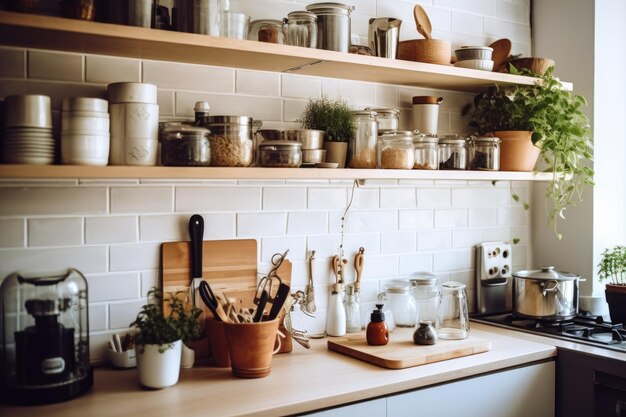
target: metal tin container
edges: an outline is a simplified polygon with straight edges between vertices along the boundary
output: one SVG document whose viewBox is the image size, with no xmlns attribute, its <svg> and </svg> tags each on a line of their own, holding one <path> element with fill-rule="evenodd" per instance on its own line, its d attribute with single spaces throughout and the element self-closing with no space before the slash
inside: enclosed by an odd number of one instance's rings
<svg viewBox="0 0 626 417">
<path fill-rule="evenodd" d="M 163 133 L 161 141 L 161 163 L 165 166 L 210 166 L 211 161 L 210 142 L 210 130 L 201 127 L 180 125 L 178 126 L 166 128 Z"/>
<path fill-rule="evenodd" d="M 312 48 L 316 48 L 317 44 L 317 34 L 318 30 L 317 23 L 317 17 L 314 13 L 306 11 L 296 11 L 288 14 L 286 19 L 284 21 L 286 26 L 287 42 L 290 45 Z"/>
<path fill-rule="evenodd" d="M 443 138 L 439 138 L 439 170 L 467 170 L 467 159 L 468 161 L 466 140 L 455 135 L 445 136 Z"/>
<path fill-rule="evenodd" d="M 518 271 L 512 274 L 514 280 L 513 287 L 513 311 L 515 315 L 535 319 L 553 321 L 567 320 L 575 317 L 578 312 L 579 291 L 578 286 L 580 276 L 569 272 L 559 272 L 552 265 L 535 270 Z"/>
<path fill-rule="evenodd" d="M 307 11 L 312 12 L 317 16 L 317 48 L 322 49 L 349 53 L 351 30 L 351 22 L 350 13 L 354 10 L 354 6 L 347 5 L 339 3 L 326 2 L 324 3 L 316 3 L 306 6 Z"/>
<path fill-rule="evenodd" d="M 469 163 L 469 169 L 474 170 L 490 170 L 495 171 L 499 170 L 500 164 L 500 139 L 496 137 L 471 137 L 468 139 Z"/>
<path fill-rule="evenodd" d="M 323 147 L 324 131 L 320 130 L 308 129 L 292 129 L 283 131 L 282 138 L 283 140 L 296 141 L 302 143 L 302 149 L 320 149 Z"/>
<path fill-rule="evenodd" d="M 234 167 L 246 167 L 251 165 L 254 161 L 254 143 L 253 141 L 254 129 L 258 129 L 262 123 L 246 116 L 209 116 L 207 127 L 211 130 L 212 134 L 210 139 L 211 145 L 211 166 Z"/>
<path fill-rule="evenodd" d="M 259 159 L 261 166 L 265 167 L 284 168 L 299 168 L 302 163 L 302 146 L 299 142 L 289 141 L 270 141 L 259 144 Z"/>
</svg>

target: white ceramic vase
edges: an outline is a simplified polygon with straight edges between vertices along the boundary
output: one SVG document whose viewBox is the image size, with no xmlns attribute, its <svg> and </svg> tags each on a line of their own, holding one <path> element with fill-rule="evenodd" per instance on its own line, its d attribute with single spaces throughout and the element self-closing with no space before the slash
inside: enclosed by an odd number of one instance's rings
<svg viewBox="0 0 626 417">
<path fill-rule="evenodd" d="M 182 341 L 172 342 L 172 346 L 166 345 L 146 344 L 137 348 L 137 363 L 139 374 L 140 384 L 146 387 L 158 389 L 168 387 L 176 384 L 179 378 L 180 367 L 181 363 L 181 353 Z M 165 350 L 161 353 L 158 349 Z"/>
<path fill-rule="evenodd" d="M 182 344 L 181 354 L 181 358 L 180 367 L 184 369 L 193 367 L 195 360 L 195 351 L 191 348 L 187 346 L 184 344 Z"/>
</svg>

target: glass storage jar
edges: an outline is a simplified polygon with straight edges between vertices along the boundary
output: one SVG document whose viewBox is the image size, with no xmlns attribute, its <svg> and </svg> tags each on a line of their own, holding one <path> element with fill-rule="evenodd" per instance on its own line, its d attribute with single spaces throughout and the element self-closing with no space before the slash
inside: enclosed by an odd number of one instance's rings
<svg viewBox="0 0 626 417">
<path fill-rule="evenodd" d="M 467 148 L 466 139 L 455 135 L 450 135 L 439 138 L 439 170 L 467 170 Z"/>
<path fill-rule="evenodd" d="M 285 28 L 281 20 L 267 19 L 253 20 L 250 24 L 248 35 L 248 40 L 258 41 L 267 43 L 286 44 L 286 37 Z"/>
<path fill-rule="evenodd" d="M 438 139 L 436 136 L 420 134 L 414 141 L 415 158 L 414 165 L 414 169 L 431 170 L 438 170 Z"/>
<path fill-rule="evenodd" d="M 386 108 L 365 108 L 364 110 L 368 111 L 373 111 L 377 113 L 378 127 L 379 132 L 383 131 L 396 130 L 399 128 L 399 116 L 400 112 L 398 109 Z"/>
<path fill-rule="evenodd" d="M 438 299 L 437 276 L 429 272 L 417 272 L 410 275 L 409 280 L 413 286 L 412 289 L 413 295 L 416 300 L 418 307 L 418 311 L 417 322 L 422 321 L 430 321 L 434 323 L 436 322 L 438 303 Z"/>
<path fill-rule="evenodd" d="M 470 328 L 468 310 L 467 297 L 464 284 L 458 282 L 450 281 L 441 285 L 439 297 L 440 299 L 437 314 L 436 326 L 435 327 L 439 338 L 444 339 L 464 339 L 468 337 Z"/>
<path fill-rule="evenodd" d="M 382 135 L 381 153 L 380 160 L 380 166 L 385 169 L 412 169 L 414 165 L 414 148 L 413 144 L 414 136 L 413 132 L 409 131 L 390 131 Z"/>
<path fill-rule="evenodd" d="M 296 11 L 288 14 L 286 19 L 284 20 L 286 29 L 286 40 L 289 45 L 312 48 L 316 48 L 317 42 L 317 17 L 314 13 L 306 11 Z"/>
<path fill-rule="evenodd" d="M 349 143 L 349 168 L 376 168 L 377 162 L 377 144 L 378 130 L 377 113 L 374 111 L 365 110 L 361 111 L 354 111 L 354 134 L 352 139 Z"/>
<path fill-rule="evenodd" d="M 210 130 L 201 127 L 180 125 L 165 128 L 161 138 L 161 163 L 165 166 L 210 166 L 211 159 L 210 144 Z"/>
<path fill-rule="evenodd" d="M 301 150 L 302 144 L 298 142 L 281 140 L 279 141 L 267 141 L 259 144 L 259 158 L 261 166 L 265 167 L 284 168 L 299 168 L 302 162 L 302 152 Z"/>
<path fill-rule="evenodd" d="M 211 148 L 211 166 L 232 167 L 246 167 L 251 165 L 254 161 L 254 141 L 253 143 L 254 130 L 258 129 L 262 123 L 246 116 L 209 116 L 207 127 L 211 130 L 212 134 L 210 138 Z"/>
<path fill-rule="evenodd" d="M 416 325 L 417 311 L 417 304 L 411 292 L 412 285 L 410 281 L 401 279 L 389 280 L 385 285 L 385 291 L 378 296 L 379 300 L 385 300 L 386 307 L 392 312 L 395 325 L 399 327 L 413 327 Z"/>
<path fill-rule="evenodd" d="M 491 170 L 495 171 L 499 170 L 500 162 L 500 139 L 496 137 L 473 137 L 473 136 L 468 139 L 469 161 L 469 169 L 474 170 Z"/>
</svg>

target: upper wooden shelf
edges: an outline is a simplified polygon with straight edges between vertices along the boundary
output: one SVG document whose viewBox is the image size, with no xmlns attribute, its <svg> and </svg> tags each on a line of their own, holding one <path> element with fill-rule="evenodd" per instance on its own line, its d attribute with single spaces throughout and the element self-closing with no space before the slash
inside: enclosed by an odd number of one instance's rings
<svg viewBox="0 0 626 417">
<path fill-rule="evenodd" d="M 551 179 L 551 174 L 547 173 L 489 171 L 415 170 L 353 169 L 286 168 L 260 168 L 256 167 L 246 168 L 193 167 L 133 166 L 85 166 L 63 165 L 0 165 L 0 179 L 157 179 L 224 180 L 255 180 L 259 179 L 286 180 L 353 180 L 400 179 L 423 180 L 450 180 L 493 181 L 497 180 L 520 181 L 547 181 Z"/>
<path fill-rule="evenodd" d="M 515 84 L 531 85 L 537 80 L 530 77 L 474 70 L 455 67 L 373 57 L 307 48 L 152 29 L 84 21 L 54 17 L 0 11 L 0 45 L 107 55 L 211 65 L 277 72 L 291 72 L 299 74 L 459 91 L 473 92 L 495 83 L 506 85 Z"/>
</svg>

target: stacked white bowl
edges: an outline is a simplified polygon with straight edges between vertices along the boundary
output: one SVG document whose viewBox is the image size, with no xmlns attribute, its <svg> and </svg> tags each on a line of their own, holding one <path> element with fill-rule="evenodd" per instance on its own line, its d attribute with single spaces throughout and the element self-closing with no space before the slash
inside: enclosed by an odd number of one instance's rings
<svg viewBox="0 0 626 417">
<path fill-rule="evenodd" d="M 13 95 L 5 98 L 6 109 L 4 138 L 2 142 L 2 158 L 4 163 L 17 164 L 37 164 L 42 165 L 54 163 L 55 155 L 55 143 L 52 131 L 52 119 L 50 97 L 41 95 Z"/>
<path fill-rule="evenodd" d="M 109 102 L 109 110 L 111 118 L 111 154 L 110 161 L 112 165 L 156 165 L 157 161 L 159 109 L 157 102 L 157 86 L 152 84 L 131 82 L 120 82 L 107 85 L 107 90 Z"/>
<path fill-rule="evenodd" d="M 63 98 L 61 118 L 61 160 L 63 164 L 84 165 L 107 165 L 109 157 L 110 138 L 108 102 L 104 99 L 84 97 Z"/>
<path fill-rule="evenodd" d="M 486 71 L 492 71 L 494 63 L 492 59 L 493 48 L 484 46 L 461 46 L 459 49 L 455 50 L 457 61 L 454 65 L 458 67 L 474 69 Z"/>
</svg>

